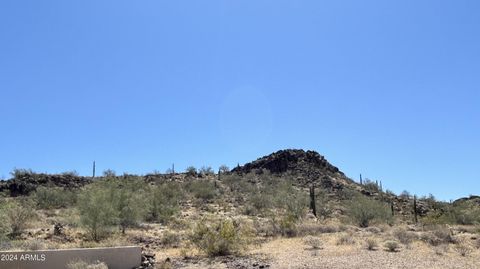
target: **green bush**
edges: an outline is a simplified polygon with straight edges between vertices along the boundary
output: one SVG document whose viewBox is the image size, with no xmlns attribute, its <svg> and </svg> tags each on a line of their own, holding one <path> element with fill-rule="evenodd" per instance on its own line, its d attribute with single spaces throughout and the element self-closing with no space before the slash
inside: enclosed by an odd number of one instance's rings
<svg viewBox="0 0 480 269">
<path fill-rule="evenodd" d="M 224 165 L 220 165 L 219 170 L 219 171 L 221 174 L 225 174 L 230 172 L 230 168 L 228 166 Z"/>
<path fill-rule="evenodd" d="M 51 187 L 45 187 L 41 186 L 36 189 L 34 196 L 36 202 L 39 209 L 49 209 L 66 208 L 74 205 L 76 201 L 76 193 L 72 191 L 66 190 L 61 188 Z"/>
<path fill-rule="evenodd" d="M 211 167 L 207 166 L 202 166 L 199 171 L 200 175 L 205 176 L 209 175 L 213 175 L 214 173 L 213 169 Z"/>
<path fill-rule="evenodd" d="M 422 218 L 422 222 L 426 224 L 448 224 L 471 225 L 480 224 L 480 207 L 471 201 L 465 201 L 457 203 L 451 204 L 444 203 L 438 202 L 432 202 L 430 199 L 429 204 L 431 203 L 434 205 L 434 209 L 426 216 Z"/>
<path fill-rule="evenodd" d="M 125 234 L 126 227 L 127 228 L 136 226 L 145 216 L 147 211 L 145 207 L 145 203 L 146 191 L 142 187 L 142 181 L 136 180 L 123 180 L 121 184 L 116 189 L 116 193 L 114 202 L 114 206 L 118 214 L 118 224 L 119 224 L 123 234 Z"/>
<path fill-rule="evenodd" d="M 304 243 L 305 244 L 309 246 L 313 249 L 321 249 L 323 244 L 321 239 L 318 237 L 310 236 L 308 236 L 303 239 Z"/>
<path fill-rule="evenodd" d="M 118 222 L 119 213 L 115 207 L 115 191 L 114 186 L 105 186 L 103 182 L 99 182 L 96 184 L 92 184 L 85 189 L 78 197 L 78 209 L 80 213 L 80 221 L 83 227 L 86 229 L 90 239 L 97 241 L 107 234 L 110 228 Z"/>
<path fill-rule="evenodd" d="M 417 238 L 415 234 L 415 233 L 404 230 L 406 229 L 399 228 L 393 231 L 393 233 L 394 237 L 399 240 L 399 242 L 405 245 L 409 245 Z"/>
<path fill-rule="evenodd" d="M 108 170 L 104 170 L 103 173 L 102 173 L 104 177 L 109 178 L 114 178 L 116 177 L 116 173 L 115 171 L 111 169 L 106 169 Z"/>
<path fill-rule="evenodd" d="M 183 196 L 182 190 L 179 184 L 175 182 L 167 182 L 163 184 L 158 186 L 154 186 L 150 188 L 149 199 L 149 205 L 150 203 L 149 212 L 149 220 L 154 221 L 158 221 L 162 223 L 167 223 L 179 210 L 179 203 Z"/>
<path fill-rule="evenodd" d="M 378 245 L 377 241 L 373 238 L 367 238 L 365 242 L 365 245 L 366 249 L 371 251 L 375 250 L 378 246 Z"/>
<path fill-rule="evenodd" d="M 187 176 L 189 176 L 193 177 L 197 175 L 197 170 L 194 166 L 190 166 L 186 168 L 186 172 Z"/>
<path fill-rule="evenodd" d="M 398 242 L 394 241 L 387 241 L 384 243 L 384 247 L 385 247 L 387 251 L 391 252 L 395 252 L 399 249 L 399 245 Z"/>
<path fill-rule="evenodd" d="M 35 215 L 33 210 L 34 206 L 31 200 L 13 200 L 6 203 L 3 208 L 5 217 L 5 222 L 8 228 L 3 232 L 8 231 L 10 237 L 13 238 L 18 237 L 27 227 L 32 219 Z"/>
<path fill-rule="evenodd" d="M 380 192 L 380 189 L 376 182 L 373 182 L 373 181 L 369 179 L 365 179 L 364 184 L 363 182 L 363 186 L 367 191 L 374 192 Z"/>
<path fill-rule="evenodd" d="M 6 203 L 3 199 L 1 202 L 0 200 L 0 220 L 2 220 L 4 221 L 0 221 L 0 243 L 6 241 L 9 234 L 10 234 L 10 230 L 9 223 L 6 221 L 3 220 L 7 220 L 7 208 Z"/>
<path fill-rule="evenodd" d="M 348 205 L 347 213 L 351 220 L 355 223 L 360 227 L 368 227 L 373 220 L 379 223 L 387 223 L 391 222 L 392 218 L 391 213 L 389 207 L 385 204 L 381 202 L 361 196 L 356 196 Z"/>
<path fill-rule="evenodd" d="M 269 193 L 263 192 L 262 191 L 257 189 L 257 190 L 253 191 L 249 196 L 249 200 L 247 204 L 245 209 L 245 213 L 248 215 L 255 215 L 267 213 L 265 212 L 273 207 L 275 198 Z"/>
<path fill-rule="evenodd" d="M 287 215 L 280 219 L 279 226 L 278 224 L 278 229 L 279 233 L 283 236 L 292 237 L 296 235 L 297 235 L 297 219 L 292 215 Z"/>
<path fill-rule="evenodd" d="M 228 219 L 211 223 L 207 223 L 205 219 L 196 224 L 190 237 L 192 242 L 196 247 L 210 256 L 220 256 L 232 254 L 236 254 L 248 246 L 250 235 L 249 231 L 240 225 L 233 222 L 232 220 Z"/>
<path fill-rule="evenodd" d="M 196 181 L 192 181 L 187 184 L 187 190 L 191 193 L 192 193 L 195 198 L 205 201 L 210 201 L 214 199 L 217 195 L 217 191 L 215 187 L 214 183 L 208 180 L 194 180 Z"/>
</svg>

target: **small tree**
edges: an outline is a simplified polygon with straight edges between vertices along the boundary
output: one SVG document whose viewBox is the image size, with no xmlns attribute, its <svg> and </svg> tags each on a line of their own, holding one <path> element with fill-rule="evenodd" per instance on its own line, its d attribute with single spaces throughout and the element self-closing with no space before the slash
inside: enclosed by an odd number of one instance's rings
<svg viewBox="0 0 480 269">
<path fill-rule="evenodd" d="M 202 166 L 199 171 L 199 172 L 202 176 L 213 175 L 214 173 L 213 169 L 209 166 Z"/>
<path fill-rule="evenodd" d="M 103 176 L 107 178 L 112 178 L 116 177 L 116 173 L 115 171 L 111 169 L 108 169 L 103 171 Z"/>
<path fill-rule="evenodd" d="M 117 222 L 119 213 L 116 211 L 115 204 L 115 194 L 114 189 L 106 187 L 101 184 L 93 184 L 87 187 L 79 196 L 78 201 L 78 208 L 80 215 L 81 224 L 85 227 L 91 239 L 97 241 L 108 232 L 108 229 Z"/>
<path fill-rule="evenodd" d="M 123 182 L 122 185 L 117 188 L 117 192 L 115 204 L 115 208 L 118 213 L 118 223 L 120 226 L 123 235 L 125 234 L 126 228 L 135 226 L 145 215 L 146 210 L 143 202 L 146 192 L 140 188 L 141 184 L 135 180 L 131 181 Z"/>
<path fill-rule="evenodd" d="M 196 176 L 197 174 L 197 170 L 194 166 L 190 166 L 186 168 L 186 174 L 189 176 Z"/>
<path fill-rule="evenodd" d="M 34 198 L 37 204 L 37 207 L 41 209 L 48 209 L 65 208 L 74 205 L 76 201 L 76 193 L 72 191 L 66 190 L 62 188 L 46 187 L 41 186 L 36 189 L 35 193 Z"/>
<path fill-rule="evenodd" d="M 225 165 L 220 165 L 219 169 L 220 173 L 225 174 L 225 173 L 229 173 L 230 171 L 229 167 Z"/>
<path fill-rule="evenodd" d="M 9 235 L 11 230 L 7 221 L 0 221 L 0 243 L 5 240 L 6 240 L 8 235 Z M 0 219 L 3 220 L 8 220 L 7 217 L 7 207 L 5 202 L 1 200 L 0 205 Z"/>
<path fill-rule="evenodd" d="M 178 183 L 174 182 L 168 182 L 161 185 L 152 187 L 149 191 L 149 201 L 150 207 L 148 208 L 149 212 L 149 216 L 150 220 L 158 221 L 162 223 L 168 222 L 174 214 L 175 215 L 178 211 L 179 203 L 183 195 L 182 191 Z"/>
<path fill-rule="evenodd" d="M 190 237 L 193 244 L 199 249 L 210 256 L 220 256 L 238 253 L 238 252 L 247 247 L 251 234 L 248 228 L 241 225 L 237 225 L 231 219 L 225 219 L 225 220 L 208 223 L 204 220 L 197 223 Z"/>
<path fill-rule="evenodd" d="M 16 201 L 12 201 L 6 204 L 5 209 L 5 216 L 6 222 L 9 226 L 10 237 L 14 238 L 19 236 L 25 229 L 34 216 L 35 215 L 33 211 L 34 205 L 30 200 L 25 200 L 20 202 Z"/>
<path fill-rule="evenodd" d="M 368 227 L 370 223 L 374 220 L 381 222 L 389 222 L 391 219 L 391 214 L 389 209 L 386 205 L 381 202 L 361 196 L 355 197 L 348 206 L 348 210 L 347 212 L 349 216 L 355 223 L 361 227 Z"/>
</svg>

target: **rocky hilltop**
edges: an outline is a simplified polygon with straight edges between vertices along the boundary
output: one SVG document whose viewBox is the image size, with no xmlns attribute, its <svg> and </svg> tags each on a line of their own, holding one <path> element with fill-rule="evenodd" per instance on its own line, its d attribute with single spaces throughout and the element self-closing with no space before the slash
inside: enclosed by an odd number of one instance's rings
<svg viewBox="0 0 480 269">
<path fill-rule="evenodd" d="M 300 183 L 307 184 L 330 181 L 332 183 L 337 183 L 341 182 L 350 184 L 354 183 L 351 179 L 347 178 L 339 169 L 328 162 L 325 157 L 314 151 L 297 149 L 289 149 L 285 150 L 281 150 L 253 161 L 242 166 L 239 166 L 231 171 L 243 174 L 265 170 L 276 175 L 289 174 L 297 178 Z"/>
<path fill-rule="evenodd" d="M 36 190 L 39 186 L 54 187 L 60 187 L 66 189 L 72 189 L 81 187 L 92 182 L 91 178 L 83 177 L 71 174 L 58 174 L 28 173 L 22 173 L 9 180 L 5 181 L 0 181 L 0 192 L 7 192 L 13 197 L 27 195 L 31 193 Z"/>
</svg>

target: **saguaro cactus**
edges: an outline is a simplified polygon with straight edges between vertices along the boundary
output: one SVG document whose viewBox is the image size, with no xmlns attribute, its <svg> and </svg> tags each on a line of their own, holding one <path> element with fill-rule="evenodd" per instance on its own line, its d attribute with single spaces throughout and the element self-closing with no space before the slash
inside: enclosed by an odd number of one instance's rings
<svg viewBox="0 0 480 269">
<path fill-rule="evenodd" d="M 416 224 L 418 223 L 417 208 L 417 199 L 415 194 L 414 196 L 413 207 L 414 219 Z"/>
<path fill-rule="evenodd" d="M 391 211 L 392 216 L 396 215 L 395 214 L 394 207 L 393 199 L 390 203 Z"/>
<path fill-rule="evenodd" d="M 310 187 L 310 207 L 314 215 L 315 216 L 317 217 L 316 207 L 315 192 L 315 188 L 313 184 Z"/>
<path fill-rule="evenodd" d="M 95 178 L 95 173 L 96 165 L 94 160 L 93 163 L 93 169 L 92 178 Z"/>
</svg>

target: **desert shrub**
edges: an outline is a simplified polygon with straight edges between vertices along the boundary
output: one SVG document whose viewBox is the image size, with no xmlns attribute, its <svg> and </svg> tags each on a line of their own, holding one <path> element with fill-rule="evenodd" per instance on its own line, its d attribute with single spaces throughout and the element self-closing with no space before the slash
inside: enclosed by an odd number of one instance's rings
<svg viewBox="0 0 480 269">
<path fill-rule="evenodd" d="M 34 240 L 30 240 L 23 242 L 22 246 L 24 250 L 35 251 L 46 249 L 46 246 L 45 241 L 36 239 Z"/>
<path fill-rule="evenodd" d="M 457 243 L 457 239 L 453 236 L 451 231 L 447 228 L 442 226 L 434 226 L 432 231 L 426 232 L 422 234 L 421 233 L 420 239 L 425 242 L 433 246 L 437 246 L 443 244 L 453 244 Z"/>
<path fill-rule="evenodd" d="M 406 190 L 404 190 L 404 192 L 403 190 L 399 196 L 400 198 L 405 199 L 409 199 L 413 196 Z"/>
<path fill-rule="evenodd" d="M 248 215 L 252 215 L 265 214 L 268 210 L 272 208 L 274 204 L 274 197 L 269 193 L 262 192 L 261 190 L 257 189 L 255 189 L 255 191 L 249 195 L 248 202 L 245 208 L 245 213 Z"/>
<path fill-rule="evenodd" d="M 10 233 L 10 227 L 8 222 L 6 221 L 0 221 L 0 242 L 4 242 L 7 241 L 7 238 Z M 2 200 L 0 200 L 0 220 L 7 220 L 7 205 L 6 201 Z"/>
<path fill-rule="evenodd" d="M 0 251 L 7 251 L 11 249 L 12 249 L 12 243 L 9 239 L 5 238 L 6 239 L 0 239 Z"/>
<path fill-rule="evenodd" d="M 449 206 L 444 214 L 444 219 L 446 223 L 450 223 L 464 225 L 471 225 L 475 224 L 480 223 L 480 208 L 478 205 L 465 202 L 462 203 L 456 204 Z"/>
<path fill-rule="evenodd" d="M 164 232 L 160 240 L 160 242 L 163 246 L 168 247 L 178 247 L 181 241 L 181 236 L 177 233 L 176 233 L 168 231 Z"/>
<path fill-rule="evenodd" d="M 365 228 L 365 231 L 373 234 L 378 234 L 382 232 L 382 229 L 378 227 L 374 226 L 370 226 L 370 227 Z"/>
<path fill-rule="evenodd" d="M 355 244 L 355 241 L 352 235 L 353 234 L 346 234 L 339 237 L 336 242 L 337 245 L 351 245 Z"/>
<path fill-rule="evenodd" d="M 108 170 L 104 170 L 103 173 L 102 173 L 104 177 L 109 178 L 114 178 L 116 177 L 116 173 L 115 171 L 111 169 L 106 169 Z"/>
<path fill-rule="evenodd" d="M 16 168 L 11 172 L 10 173 L 13 178 L 20 178 L 22 177 L 35 175 L 36 173 L 31 169 Z"/>
<path fill-rule="evenodd" d="M 381 202 L 374 200 L 361 196 L 356 196 L 348 205 L 347 213 L 351 220 L 359 226 L 362 227 L 368 227 L 372 221 L 376 221 L 378 223 L 386 223 L 391 222 L 392 219 L 390 210 L 387 205 Z"/>
<path fill-rule="evenodd" d="M 190 166 L 188 167 L 187 167 L 185 171 L 187 172 L 185 173 L 189 176 L 193 176 L 192 177 L 197 175 L 197 170 L 194 166 Z"/>
<path fill-rule="evenodd" d="M 442 256 L 447 253 L 449 249 L 449 245 L 447 245 L 443 244 L 445 245 L 434 246 L 433 249 L 434 253 L 439 256 Z"/>
<path fill-rule="evenodd" d="M 136 180 L 123 180 L 121 184 L 117 184 L 115 188 L 114 199 L 113 197 L 114 208 L 118 215 L 118 224 L 119 224 L 123 234 L 124 234 L 127 228 L 137 226 L 140 221 L 145 217 L 147 210 L 145 207 L 145 199 L 147 191 L 143 189 L 140 181 Z"/>
<path fill-rule="evenodd" d="M 310 236 L 308 236 L 303 239 L 304 244 L 311 247 L 313 249 L 321 249 L 322 245 L 323 245 L 321 239 L 318 237 Z"/>
<path fill-rule="evenodd" d="M 220 173 L 223 174 L 228 173 L 230 172 L 230 168 L 228 166 L 224 165 L 220 165 L 219 170 Z"/>
<path fill-rule="evenodd" d="M 165 223 L 169 222 L 172 218 L 179 210 L 179 203 L 183 196 L 182 190 L 179 184 L 175 182 L 167 182 L 158 186 L 155 186 L 150 189 L 150 197 L 149 220 L 158 221 L 161 223 Z"/>
<path fill-rule="evenodd" d="M 207 223 L 205 219 L 196 224 L 190 237 L 192 242 L 196 247 L 210 256 L 220 256 L 232 254 L 236 254 L 247 246 L 250 235 L 248 231 L 243 229 L 242 225 L 235 223 L 229 219 Z"/>
<path fill-rule="evenodd" d="M 187 184 L 187 190 L 191 193 L 192 193 L 194 197 L 203 201 L 210 201 L 214 199 L 217 195 L 217 191 L 214 184 L 208 180 L 195 180 L 197 181 L 192 181 Z"/>
<path fill-rule="evenodd" d="M 275 196 L 277 199 L 276 206 L 281 209 L 283 209 L 286 214 L 287 215 L 297 220 L 305 216 L 308 209 L 308 204 L 309 200 L 306 193 L 296 189 L 288 182 L 278 187 L 278 191 Z"/>
<path fill-rule="evenodd" d="M 399 228 L 393 231 L 393 233 L 394 237 L 401 243 L 405 245 L 410 245 L 416 237 L 414 233 L 404 230 L 406 229 Z"/>
<path fill-rule="evenodd" d="M 72 170 L 70 171 L 66 171 L 61 173 L 61 175 L 73 177 L 78 177 L 79 175 L 79 174 L 76 170 Z"/>
<path fill-rule="evenodd" d="M 303 236 L 308 235 L 317 235 L 327 233 L 336 233 L 340 231 L 341 231 L 340 227 L 335 225 L 327 225 L 315 223 L 302 223 L 297 225 L 297 232 L 298 234 Z"/>
<path fill-rule="evenodd" d="M 18 200 L 8 201 L 4 206 L 5 223 L 7 223 L 8 227 L 9 236 L 12 238 L 18 237 L 27 227 L 35 215 L 34 211 L 31 209 L 35 207 L 34 206 L 32 200 L 24 200 L 16 201 Z"/>
<path fill-rule="evenodd" d="M 375 250 L 378 246 L 378 244 L 376 240 L 372 238 L 367 238 L 365 242 L 365 245 L 366 249 L 371 251 Z"/>
<path fill-rule="evenodd" d="M 41 186 L 36 189 L 34 196 L 38 208 L 43 209 L 50 209 L 65 208 L 74 205 L 76 201 L 76 193 L 72 191 L 61 188 L 51 187 L 45 187 Z"/>
<path fill-rule="evenodd" d="M 472 252 L 472 249 L 468 246 L 466 244 L 462 243 L 455 246 L 455 251 L 460 254 L 460 255 L 464 257 L 468 255 Z"/>
<path fill-rule="evenodd" d="M 118 222 L 118 216 L 119 212 L 116 210 L 115 203 L 115 186 L 107 186 L 100 184 L 92 184 L 80 193 L 78 200 L 78 205 L 77 205 L 80 215 L 80 222 L 86 230 L 91 239 L 97 241 L 107 234 L 110 228 Z"/>
<path fill-rule="evenodd" d="M 315 192 L 315 205 L 318 217 L 328 218 L 332 215 L 332 211 L 328 204 L 328 202 L 325 191 L 321 189 L 316 189 Z"/>
<path fill-rule="evenodd" d="M 202 166 L 199 170 L 199 174 L 203 176 L 212 175 L 214 174 L 214 172 L 212 168 L 208 166 Z"/>
<path fill-rule="evenodd" d="M 386 241 L 384 244 L 385 249 L 390 252 L 395 252 L 399 249 L 399 245 L 397 241 L 389 240 L 391 241 Z"/>
<path fill-rule="evenodd" d="M 280 219 L 278 226 L 278 231 L 282 236 L 291 237 L 297 235 L 297 228 L 296 219 L 295 217 L 291 215 L 287 215 Z"/>
<path fill-rule="evenodd" d="M 365 179 L 364 184 L 363 182 L 363 187 L 367 190 L 373 192 L 380 192 L 380 188 L 379 187 L 376 183 L 369 179 Z"/>
<path fill-rule="evenodd" d="M 93 263 L 88 263 L 84 261 L 80 260 L 75 260 L 77 261 L 73 261 L 67 264 L 67 269 L 108 269 L 108 267 L 105 263 L 98 261 L 97 261 Z"/>
</svg>

